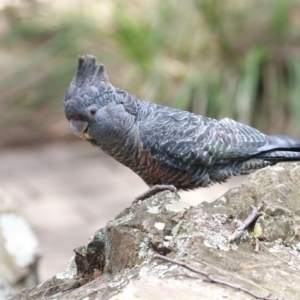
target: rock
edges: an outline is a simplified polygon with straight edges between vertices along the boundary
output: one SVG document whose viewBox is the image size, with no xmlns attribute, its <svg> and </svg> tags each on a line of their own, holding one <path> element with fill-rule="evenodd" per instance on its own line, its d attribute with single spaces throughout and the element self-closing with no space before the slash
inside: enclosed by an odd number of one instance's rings
<svg viewBox="0 0 300 300">
<path fill-rule="evenodd" d="M 2 279 L 0 279 L 0 299 L 3 300 L 1 299 L 6 299 L 8 297 L 13 294 L 12 289 L 8 282 Z"/>
<path fill-rule="evenodd" d="M 97 231 L 86 247 L 77 248 L 67 270 L 35 288 L 25 290 L 9 298 L 10 300 L 21 299 L 79 299 L 83 300 L 106 299 L 120 300 L 125 299 L 242 299 L 253 299 L 253 294 L 266 299 L 300 299 L 300 233 L 300 212 L 299 208 L 300 198 L 300 163 L 286 163 L 266 168 L 250 175 L 242 185 L 232 189 L 212 203 L 204 202 L 196 207 L 190 207 L 181 201 L 179 196 L 168 191 L 161 192 L 125 210 L 103 228 Z M 229 243 L 228 238 L 238 224 L 248 216 L 251 210 L 250 205 L 261 207 L 263 214 L 252 228 L 247 231 L 236 241 Z M 231 287 L 227 284 L 213 283 L 204 276 L 173 263 L 163 261 L 153 257 L 155 253 L 186 263 L 218 280 L 242 287 L 243 291 Z M 254 251 L 259 245 L 260 251 Z"/>
<path fill-rule="evenodd" d="M 172 300 L 183 300 L 181 299 L 198 300 L 225 299 L 229 295 L 234 296 L 234 292 L 227 291 L 221 288 L 219 289 L 212 289 L 211 284 L 196 280 L 192 283 L 182 278 L 181 280 L 176 279 L 164 280 L 159 279 L 154 277 L 144 277 L 137 280 L 130 282 L 124 289 L 121 293 L 117 295 L 112 297 L 111 300 L 151 300 L 155 299 Z M 240 299 L 248 299 L 244 298 L 240 297 Z"/>
<path fill-rule="evenodd" d="M 10 294 L 25 287 L 31 287 L 37 285 L 37 264 L 39 256 L 39 251 L 38 242 L 34 234 L 25 219 L 16 212 L 13 202 L 0 193 L 0 299 L 5 299 Z"/>
</svg>

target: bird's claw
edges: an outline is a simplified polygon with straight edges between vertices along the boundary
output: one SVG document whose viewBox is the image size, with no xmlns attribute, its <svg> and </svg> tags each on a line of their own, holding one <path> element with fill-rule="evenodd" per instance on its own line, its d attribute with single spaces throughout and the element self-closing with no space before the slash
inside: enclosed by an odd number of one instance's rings
<svg viewBox="0 0 300 300">
<path fill-rule="evenodd" d="M 142 201 L 152 196 L 161 191 L 168 190 L 169 190 L 174 193 L 178 192 L 177 191 L 177 189 L 175 186 L 171 185 L 155 185 L 142 194 L 136 197 L 134 201 L 132 202 L 131 206 L 132 206 L 137 203 L 137 202 Z"/>
</svg>

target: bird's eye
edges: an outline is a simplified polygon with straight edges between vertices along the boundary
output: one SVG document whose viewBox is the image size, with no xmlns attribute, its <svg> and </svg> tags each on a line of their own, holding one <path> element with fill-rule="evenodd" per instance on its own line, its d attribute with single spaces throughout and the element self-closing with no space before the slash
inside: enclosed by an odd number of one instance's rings
<svg viewBox="0 0 300 300">
<path fill-rule="evenodd" d="M 96 109 L 91 109 L 90 112 L 91 115 L 95 115 L 96 111 Z"/>
</svg>

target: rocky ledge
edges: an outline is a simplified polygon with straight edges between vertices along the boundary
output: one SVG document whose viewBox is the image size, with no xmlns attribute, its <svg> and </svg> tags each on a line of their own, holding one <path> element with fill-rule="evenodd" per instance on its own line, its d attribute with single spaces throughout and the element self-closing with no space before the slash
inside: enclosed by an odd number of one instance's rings
<svg viewBox="0 0 300 300">
<path fill-rule="evenodd" d="M 300 299 L 300 163 L 286 163 L 263 169 L 248 176 L 243 184 L 230 190 L 220 198 L 211 203 L 204 202 L 196 207 L 191 207 L 181 201 L 179 196 L 169 191 L 161 192 L 123 211 L 95 234 L 87 245 L 74 250 L 75 254 L 71 259 L 67 270 L 34 288 L 24 290 L 18 294 L 11 296 L 9 300 L 26 299 L 79 299 L 83 300 L 110 299 L 185 299 Z M 248 227 L 231 242 L 232 234 L 255 209 L 260 211 Z"/>
</svg>

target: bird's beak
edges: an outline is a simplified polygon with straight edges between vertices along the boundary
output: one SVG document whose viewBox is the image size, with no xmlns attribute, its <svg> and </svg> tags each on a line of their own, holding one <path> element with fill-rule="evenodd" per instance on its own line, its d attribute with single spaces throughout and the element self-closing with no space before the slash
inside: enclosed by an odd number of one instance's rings
<svg viewBox="0 0 300 300">
<path fill-rule="evenodd" d="M 81 138 L 86 139 L 91 139 L 90 135 L 88 133 L 88 122 L 83 121 L 79 120 L 70 120 L 70 126 L 74 134 L 75 134 Z"/>
</svg>

